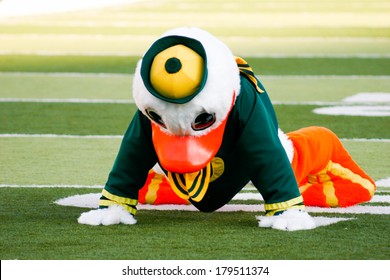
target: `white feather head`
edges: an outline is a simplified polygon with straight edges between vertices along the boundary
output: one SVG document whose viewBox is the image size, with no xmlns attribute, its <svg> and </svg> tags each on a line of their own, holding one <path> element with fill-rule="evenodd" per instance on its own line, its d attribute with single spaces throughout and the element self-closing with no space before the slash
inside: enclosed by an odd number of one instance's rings
<svg viewBox="0 0 390 280">
<path fill-rule="evenodd" d="M 133 83 L 133 97 L 138 108 L 147 116 L 146 110 L 151 109 L 159 115 L 166 128 L 161 127 L 162 130 L 169 134 L 178 135 L 191 135 L 198 136 L 205 135 L 217 127 L 226 119 L 235 100 L 240 91 L 240 86 L 239 71 L 233 55 L 230 50 L 226 45 L 206 31 L 196 28 L 177 28 L 169 31 L 163 34 L 161 38 L 172 35 L 187 37 L 194 39 L 200 42 L 205 50 L 207 58 L 207 79 L 201 91 L 190 101 L 183 104 L 178 104 L 165 101 L 151 94 L 145 85 L 141 75 L 141 71 L 142 59 L 138 62 Z M 192 125 L 201 112 L 215 115 L 215 122 L 208 128 L 201 130 L 193 130 Z"/>
</svg>

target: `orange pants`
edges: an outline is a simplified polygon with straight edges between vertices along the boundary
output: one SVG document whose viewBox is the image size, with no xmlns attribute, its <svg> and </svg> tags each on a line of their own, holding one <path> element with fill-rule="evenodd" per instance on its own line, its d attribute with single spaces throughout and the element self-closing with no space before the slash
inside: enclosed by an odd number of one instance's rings
<svg viewBox="0 0 390 280">
<path fill-rule="evenodd" d="M 286 135 L 292 140 L 294 148 L 294 156 L 292 161 L 292 165 L 299 187 L 301 193 L 304 199 L 304 204 L 309 206 L 330 207 L 345 207 L 368 201 L 373 197 L 376 188 L 375 183 L 357 164 L 351 157 L 342 144 L 338 137 L 331 131 L 322 127 L 309 127 L 291 132 Z"/>
<path fill-rule="evenodd" d="M 304 200 L 304 204 L 308 206 L 329 207 L 345 207 L 368 201 L 372 198 L 376 188 L 375 183 L 353 160 L 342 144 L 337 136 L 331 131 L 322 127 L 307 127 L 287 134 L 293 144 L 294 150 L 294 156 L 291 164 L 294 171 L 299 188 Z M 180 198 L 173 192 L 168 181 L 164 175 L 150 171 L 146 182 L 144 186 L 139 192 L 139 202 L 145 204 L 189 204 L 188 201 Z"/>
</svg>

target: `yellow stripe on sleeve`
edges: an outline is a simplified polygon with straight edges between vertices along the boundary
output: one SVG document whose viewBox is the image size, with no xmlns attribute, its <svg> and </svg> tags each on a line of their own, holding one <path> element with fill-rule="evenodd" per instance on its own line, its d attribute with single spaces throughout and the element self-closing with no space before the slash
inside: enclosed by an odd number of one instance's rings
<svg viewBox="0 0 390 280">
<path fill-rule="evenodd" d="M 305 209 L 305 205 L 293 205 L 295 206 L 291 206 L 287 208 L 279 209 L 271 211 L 268 211 L 266 214 L 266 216 L 272 216 L 276 214 L 277 212 L 284 211 L 290 209 L 298 209 L 303 210 Z"/>
<path fill-rule="evenodd" d="M 275 203 L 269 204 L 265 204 L 265 210 L 267 211 L 278 210 L 278 211 L 287 209 L 294 205 L 301 203 L 303 203 L 303 198 L 302 196 L 298 196 L 298 197 L 292 199 L 284 202 Z"/>
<path fill-rule="evenodd" d="M 138 202 L 138 200 L 124 197 L 118 196 L 110 193 L 104 189 L 103 188 L 102 195 L 108 199 L 117 203 L 118 204 L 126 204 L 134 206 L 136 206 Z"/>
<path fill-rule="evenodd" d="M 136 209 L 128 205 L 124 204 L 122 204 L 114 202 L 115 201 L 101 199 L 99 203 L 99 206 L 108 206 L 106 207 L 113 205 L 119 205 L 121 206 L 127 211 L 133 215 L 135 215 L 137 211 Z"/>
</svg>

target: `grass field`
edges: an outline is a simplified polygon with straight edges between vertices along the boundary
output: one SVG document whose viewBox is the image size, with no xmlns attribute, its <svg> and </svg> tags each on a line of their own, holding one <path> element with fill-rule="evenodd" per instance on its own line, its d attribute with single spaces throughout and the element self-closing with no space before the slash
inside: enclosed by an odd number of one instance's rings
<svg viewBox="0 0 390 280">
<path fill-rule="evenodd" d="M 359 93 L 378 93 L 390 95 L 390 3 L 381 0 L 297 1 L 238 0 L 222 1 L 169 0 L 165 1 L 137 1 L 130 5 L 68 13 L 0 19 L 0 194 L 1 214 L 0 259 L 52 260 L 57 259 L 93 259 L 150 260 L 177 259 L 306 260 L 372 259 L 390 260 L 389 228 L 390 224 L 390 116 L 344 116 L 315 114 L 313 110 L 321 107 L 366 105 L 374 111 L 383 105 L 389 113 L 390 102 L 385 100 L 349 103 L 344 99 Z M 132 226 L 93 227 L 77 224 L 77 217 L 89 208 L 62 206 L 55 203 L 59 198 L 100 192 L 113 163 L 123 134 L 136 109 L 131 96 L 132 77 L 136 61 L 154 40 L 164 31 L 176 26 L 197 26 L 208 30 L 228 44 L 235 53 L 247 59 L 261 79 L 275 105 L 281 128 L 286 132 L 310 125 L 323 125 L 335 131 L 355 159 L 379 184 L 374 200 L 348 212 L 308 209 L 313 216 L 338 217 L 351 219 L 309 231 L 287 232 L 258 228 L 255 216 L 262 215 L 261 206 L 263 201 L 255 199 L 234 199 L 230 205 L 260 205 L 257 212 L 244 211 L 205 213 L 185 211 L 140 210 L 137 215 L 138 225 Z M 255 191 L 249 186 L 241 193 L 250 194 Z"/>
</svg>

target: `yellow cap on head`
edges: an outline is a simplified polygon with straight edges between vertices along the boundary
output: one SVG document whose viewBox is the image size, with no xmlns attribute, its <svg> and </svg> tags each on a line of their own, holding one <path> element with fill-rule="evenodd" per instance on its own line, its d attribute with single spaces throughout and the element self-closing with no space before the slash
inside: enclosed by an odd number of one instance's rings
<svg viewBox="0 0 390 280">
<path fill-rule="evenodd" d="M 202 78 L 204 73 L 204 60 L 197 52 L 181 44 L 179 44 L 168 48 L 159 53 L 155 56 L 150 69 L 150 82 L 153 88 L 161 95 L 169 99 L 181 99 L 191 95 L 198 90 L 202 82 Z"/>
</svg>

